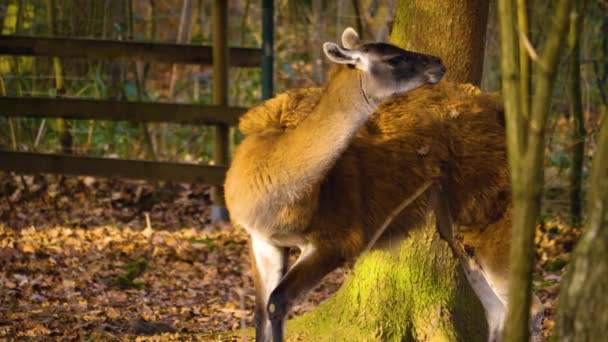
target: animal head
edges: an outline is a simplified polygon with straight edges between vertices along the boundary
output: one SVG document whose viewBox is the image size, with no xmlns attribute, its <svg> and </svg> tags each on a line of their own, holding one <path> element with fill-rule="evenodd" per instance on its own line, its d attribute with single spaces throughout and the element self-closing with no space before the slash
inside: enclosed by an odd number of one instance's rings
<svg viewBox="0 0 608 342">
<path fill-rule="evenodd" d="M 354 29 L 348 28 L 343 32 L 342 39 L 343 47 L 331 42 L 324 43 L 323 49 L 328 58 L 335 63 L 347 65 L 360 71 L 362 91 L 368 99 L 378 102 L 393 95 L 405 93 L 426 84 L 435 84 L 441 80 L 446 70 L 440 58 L 405 50 L 391 44 L 379 42 L 361 43 L 358 35 Z"/>
</svg>

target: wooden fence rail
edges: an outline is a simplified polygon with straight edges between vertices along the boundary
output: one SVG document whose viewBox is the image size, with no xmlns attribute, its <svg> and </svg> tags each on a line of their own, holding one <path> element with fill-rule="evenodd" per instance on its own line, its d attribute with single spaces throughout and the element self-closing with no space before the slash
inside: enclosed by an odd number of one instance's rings
<svg viewBox="0 0 608 342">
<path fill-rule="evenodd" d="M 174 63 L 204 64 L 209 65 L 213 64 L 212 46 L 180 44 L 122 41 L 76 38 L 35 37 L 31 36 L 0 35 L 0 55 L 50 56 L 55 57 L 98 59 L 109 59 L 124 58 Z M 230 66 L 237 67 L 260 67 L 262 58 L 262 51 L 258 48 L 231 47 L 229 51 L 230 57 Z"/>
<path fill-rule="evenodd" d="M 81 38 L 39 37 L 12 35 L 0 35 L 0 55 L 75 58 L 99 60 L 131 59 L 175 63 L 214 65 L 214 106 L 140 102 L 128 102 L 85 99 L 24 97 L 0 97 L 0 116 L 27 117 L 55 117 L 73 119 L 106 120 L 121 120 L 139 122 L 163 122 L 213 125 L 217 126 L 214 150 L 215 164 L 228 164 L 227 125 L 237 125 L 238 117 L 247 109 L 227 106 L 228 77 L 228 67 L 260 67 L 264 55 L 264 67 L 262 71 L 263 95 L 268 98 L 272 91 L 272 66 L 273 56 L 272 23 L 273 13 L 272 0 L 264 1 L 263 8 L 264 31 L 262 44 L 264 50 L 257 48 L 227 47 L 227 29 L 228 14 L 226 0 L 215 0 L 213 4 L 213 47 L 197 45 L 106 40 Z M 7 151 L 0 150 L 0 170 L 21 173 L 44 173 L 106 177 L 119 177 L 162 181 L 199 182 L 221 187 L 228 167 L 180 163 L 117 159 L 42 153 Z M 220 188 L 214 191 L 214 205 L 220 207 L 223 203 Z M 213 221 L 227 218 L 225 210 L 212 211 Z"/>
<path fill-rule="evenodd" d="M 20 97 L 0 97 L 0 116 L 29 117 L 57 117 L 75 119 L 109 120 L 116 121 L 121 120 L 137 122 L 165 122 L 185 124 L 200 124 L 213 125 L 218 124 L 237 125 L 239 116 L 247 110 L 247 108 L 204 105 L 140 102 L 124 102 L 107 100 L 54 98 Z"/>
<path fill-rule="evenodd" d="M 191 182 L 198 182 L 213 185 L 222 186 L 227 167 L 168 162 L 161 162 L 90 157 L 55 154 L 24 152 L 0 151 L 0 170 L 29 174 L 45 173 L 73 175 L 85 175 L 103 177 L 116 177 L 162 181 Z"/>
</svg>

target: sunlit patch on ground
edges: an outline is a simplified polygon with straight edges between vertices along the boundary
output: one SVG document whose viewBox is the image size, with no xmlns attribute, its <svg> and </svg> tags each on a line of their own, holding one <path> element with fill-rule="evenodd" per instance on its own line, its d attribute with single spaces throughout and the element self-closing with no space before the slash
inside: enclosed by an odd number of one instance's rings
<svg viewBox="0 0 608 342">
<path fill-rule="evenodd" d="M 132 333 L 141 334 L 169 331 L 208 332 L 212 329 L 227 330 L 237 328 L 242 317 L 249 325 L 252 300 L 244 289 L 252 287 L 248 274 L 244 273 L 242 256 L 245 252 L 246 240 L 242 233 L 230 229 L 219 233 L 201 233 L 193 229 L 186 229 L 173 231 L 145 229 L 141 231 L 111 227 L 100 227 L 89 229 L 54 228 L 39 230 L 32 228 L 14 231 L 2 226 L 0 230 L 0 248 L 1 258 L 0 285 L 3 289 L 0 322 L 4 336 L 64 336 L 70 334 L 85 336 L 98 329 L 114 334 Z"/>
<path fill-rule="evenodd" d="M 537 259 L 534 276 L 533 286 L 536 293 L 543 303 L 545 314 L 545 319 L 543 322 L 543 337 L 548 341 L 554 326 L 554 316 L 557 308 L 560 285 L 565 269 L 576 243 L 580 237 L 582 232 L 580 228 L 573 228 L 560 221 L 553 220 L 547 221 L 537 227 L 535 240 Z"/>
</svg>

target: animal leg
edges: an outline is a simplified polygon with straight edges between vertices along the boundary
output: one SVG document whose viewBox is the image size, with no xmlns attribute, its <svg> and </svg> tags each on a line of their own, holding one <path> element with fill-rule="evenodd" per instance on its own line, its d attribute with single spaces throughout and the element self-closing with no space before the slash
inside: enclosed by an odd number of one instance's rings
<svg viewBox="0 0 608 342">
<path fill-rule="evenodd" d="M 508 300 L 508 283 L 506 274 L 497 274 L 487 270 L 483 270 L 481 273 L 485 278 L 488 284 L 502 303 L 505 310 L 503 319 L 506 318 L 506 311 Z M 532 297 L 532 304 L 530 310 L 530 320 L 529 325 L 531 338 L 530 341 L 537 342 L 541 340 L 542 328 L 542 321 L 544 317 L 544 309 L 542 304 L 538 297 L 533 294 Z"/>
<path fill-rule="evenodd" d="M 491 283 L 488 281 L 481 268 L 474 260 L 463 257 L 461 263 L 463 267 L 468 281 L 471 286 L 480 300 L 485 312 L 488 325 L 489 334 L 488 339 L 489 342 L 498 342 L 502 341 L 504 322 L 506 315 L 506 302 L 504 302 L 492 287 Z"/>
<path fill-rule="evenodd" d="M 283 337 L 285 318 L 294 301 L 316 286 L 324 276 L 342 264 L 344 260 L 328 248 L 318 249 L 314 246 L 302 250 L 301 255 L 293 266 L 287 273 L 275 290 L 271 294 L 268 302 L 267 311 L 272 327 L 273 342 L 283 342 Z"/>
<path fill-rule="evenodd" d="M 278 284 L 285 273 L 288 265 L 288 252 L 286 248 L 278 247 L 263 238 L 251 236 L 251 261 L 254 277 L 255 288 L 256 292 L 255 296 L 256 300 L 255 311 L 256 342 L 265 342 L 270 341 L 271 335 L 271 327 L 270 322 L 266 313 L 266 308 L 269 296 Z"/>
<path fill-rule="evenodd" d="M 502 334 L 506 312 L 506 305 L 497 294 L 484 274 L 481 267 L 475 260 L 464 253 L 456 241 L 453 234 L 453 223 L 449 205 L 446 198 L 438 187 L 435 187 L 431 193 L 430 202 L 434 209 L 437 228 L 440 235 L 448 244 L 457 258 L 459 259 L 464 270 L 469 283 L 480 300 L 484 309 L 488 325 L 489 333 L 488 342 L 500 342 L 502 339 Z"/>
</svg>

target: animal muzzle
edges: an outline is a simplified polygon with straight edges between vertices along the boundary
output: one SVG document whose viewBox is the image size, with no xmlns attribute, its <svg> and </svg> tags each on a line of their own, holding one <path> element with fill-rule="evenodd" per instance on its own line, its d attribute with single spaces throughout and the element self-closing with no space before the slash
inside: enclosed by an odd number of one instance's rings
<svg viewBox="0 0 608 342">
<path fill-rule="evenodd" d="M 437 58 L 438 61 L 429 66 L 425 73 L 430 83 L 438 83 L 442 79 L 446 72 L 446 69 L 441 60 Z"/>
</svg>

